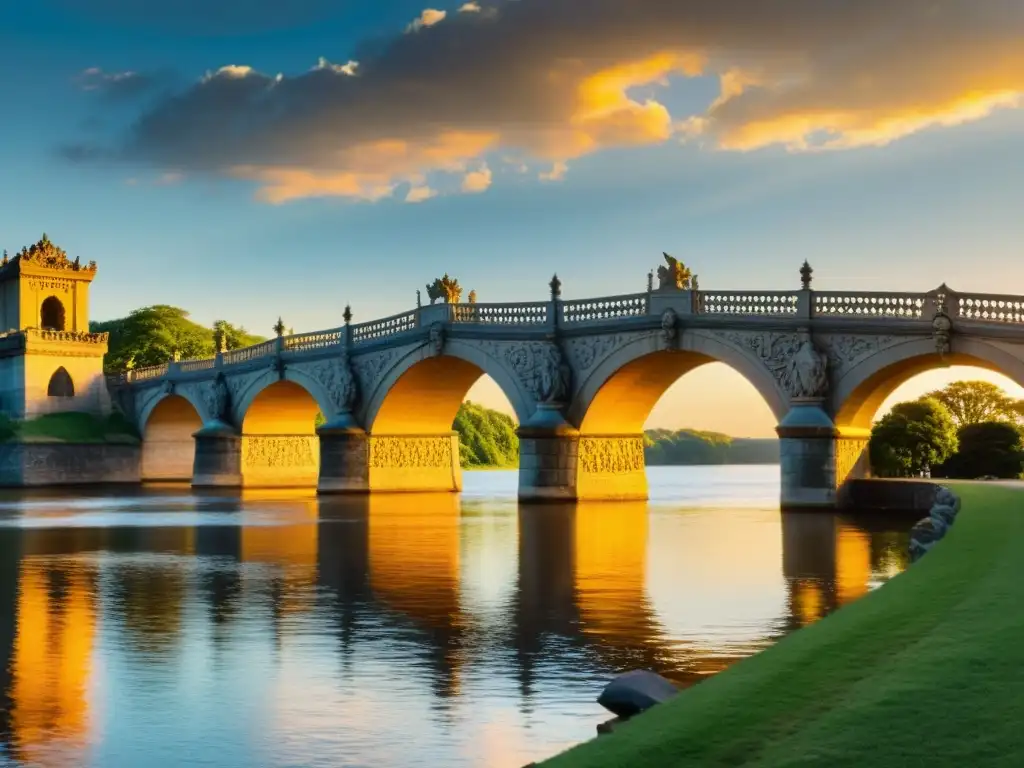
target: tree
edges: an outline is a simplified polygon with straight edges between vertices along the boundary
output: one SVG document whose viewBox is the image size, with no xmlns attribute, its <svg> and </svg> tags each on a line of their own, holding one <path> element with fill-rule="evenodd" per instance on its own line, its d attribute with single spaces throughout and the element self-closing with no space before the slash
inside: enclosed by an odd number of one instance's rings
<svg viewBox="0 0 1024 768">
<path fill-rule="evenodd" d="M 460 436 L 460 461 L 463 467 L 509 467 L 516 466 L 518 462 L 519 442 L 516 433 L 516 425 L 512 418 L 507 415 L 468 401 L 461 405 L 453 424 L 453 428 Z"/>
<path fill-rule="evenodd" d="M 880 476 L 895 477 L 917 476 L 944 462 L 957 450 L 957 437 L 953 419 L 944 405 L 933 398 L 923 398 L 917 401 L 900 403 L 874 425 L 869 444 L 869 454 L 873 470 Z"/>
<path fill-rule="evenodd" d="M 213 324 L 213 330 L 214 334 L 221 331 L 224 335 L 227 349 L 230 350 L 248 347 L 266 340 L 265 337 L 251 334 L 242 326 L 236 326 L 224 320 L 216 320 Z"/>
<path fill-rule="evenodd" d="M 943 477 L 972 479 L 985 476 L 993 476 L 1001 478 L 1020 478 L 1024 464 L 1024 436 L 1016 425 L 1003 421 L 991 421 L 964 425 L 958 431 L 958 448 L 956 453 L 935 471 Z"/>
<path fill-rule="evenodd" d="M 1020 412 L 1020 403 L 1005 393 L 1001 388 L 994 384 L 982 381 L 956 381 L 925 396 L 936 400 L 944 405 L 958 426 L 994 421 L 1016 421 Z"/>
</svg>

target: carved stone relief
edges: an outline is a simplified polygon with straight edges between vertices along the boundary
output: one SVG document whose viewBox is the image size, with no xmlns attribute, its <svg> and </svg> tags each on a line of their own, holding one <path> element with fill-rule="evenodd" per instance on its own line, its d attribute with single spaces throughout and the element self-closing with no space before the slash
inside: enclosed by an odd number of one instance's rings
<svg viewBox="0 0 1024 768">
<path fill-rule="evenodd" d="M 352 358 L 352 365 L 358 381 L 359 392 L 367 393 L 372 392 L 380 381 L 384 373 L 396 358 L 399 350 L 389 349 L 363 355 Z"/>
<path fill-rule="evenodd" d="M 507 346 L 505 352 L 505 362 L 514 370 L 537 401 L 541 403 L 561 403 L 566 401 L 570 395 L 572 372 L 558 345 L 552 342 L 531 342 Z"/>
<path fill-rule="evenodd" d="M 370 438 L 369 466 L 376 469 L 389 468 L 419 468 L 434 469 L 451 468 L 453 460 L 452 449 L 452 440 L 450 436 L 432 437 L 395 437 L 383 436 Z"/>
<path fill-rule="evenodd" d="M 839 335 L 826 337 L 821 340 L 834 370 L 838 370 L 851 367 L 865 358 L 870 356 L 899 342 L 898 338 L 890 335 L 880 336 Z"/>
<path fill-rule="evenodd" d="M 651 332 L 634 332 L 630 333 L 570 338 L 566 343 L 568 357 L 572 360 L 576 371 L 581 374 L 585 373 L 616 350 L 640 339 L 651 336 Z"/>
<path fill-rule="evenodd" d="M 357 395 L 357 384 L 348 355 L 343 353 L 339 359 L 320 362 L 312 368 L 311 373 L 324 387 L 338 411 L 343 413 L 350 412 L 355 403 Z"/>
<path fill-rule="evenodd" d="M 203 401 L 211 418 L 223 421 L 230 421 L 230 407 L 231 395 L 229 391 L 226 376 L 222 373 L 218 373 L 213 381 L 208 383 L 203 392 Z"/>
<path fill-rule="evenodd" d="M 592 474 L 625 474 L 644 470 L 644 458 L 643 437 L 584 437 L 579 440 L 579 467 L 584 472 Z"/>
<path fill-rule="evenodd" d="M 676 313 L 673 309 L 669 308 L 662 313 L 661 320 L 661 332 L 663 342 L 668 346 L 674 345 L 678 332 L 677 324 L 678 322 L 678 317 Z"/>
<path fill-rule="evenodd" d="M 848 479 L 854 479 L 858 477 L 856 470 L 859 463 L 866 458 L 865 454 L 868 449 L 868 440 L 856 438 L 844 438 L 836 440 L 835 446 L 836 484 L 840 485 Z"/>
<path fill-rule="evenodd" d="M 726 332 L 723 338 L 754 355 L 768 370 L 789 396 L 795 398 L 807 398 L 824 396 L 828 388 L 827 365 L 828 358 L 817 350 L 808 332 L 802 331 L 797 333 L 749 332 Z"/>
<path fill-rule="evenodd" d="M 430 351 L 433 356 L 441 356 L 445 345 L 445 334 L 444 327 L 440 322 L 435 322 L 430 327 L 429 332 L 428 343 Z"/>
<path fill-rule="evenodd" d="M 244 461 L 246 467 L 278 468 L 285 467 L 308 467 L 317 465 L 317 453 L 316 437 L 306 435 L 290 436 L 264 435 L 266 436 L 245 436 Z"/>
</svg>

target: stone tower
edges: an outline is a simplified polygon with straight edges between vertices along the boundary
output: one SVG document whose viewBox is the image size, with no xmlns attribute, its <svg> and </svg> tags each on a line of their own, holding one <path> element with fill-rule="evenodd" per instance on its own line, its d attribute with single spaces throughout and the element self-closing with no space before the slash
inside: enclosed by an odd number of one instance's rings
<svg viewBox="0 0 1024 768">
<path fill-rule="evenodd" d="M 5 251 L 0 264 L 0 328 L 5 329 L 0 334 L 0 408 L 11 419 L 28 419 L 44 414 L 65 411 L 76 411 L 102 415 L 109 413 L 110 403 L 103 373 L 103 358 L 107 350 L 107 334 L 89 333 L 89 287 L 97 272 L 95 261 L 83 266 L 78 259 L 72 260 L 44 234 L 41 240 L 8 259 Z"/>
</svg>

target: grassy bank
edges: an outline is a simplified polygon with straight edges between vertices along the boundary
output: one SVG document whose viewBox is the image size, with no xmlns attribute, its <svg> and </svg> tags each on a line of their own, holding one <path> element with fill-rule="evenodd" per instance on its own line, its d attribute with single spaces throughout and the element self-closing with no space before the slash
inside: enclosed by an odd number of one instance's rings
<svg viewBox="0 0 1024 768">
<path fill-rule="evenodd" d="M 963 512 L 948 537 L 918 563 L 878 591 L 681 694 L 677 699 L 625 724 L 613 734 L 581 745 L 543 764 L 545 768 L 699 766 L 929 766 L 1024 765 L 1024 545 L 1024 490 L 992 485 L 951 484 L 963 498 Z"/>
<path fill-rule="evenodd" d="M 119 414 L 115 413 L 105 418 L 100 418 L 87 413 L 67 412 L 40 416 L 26 421 L 13 421 L 6 418 L 0 418 L 0 442 L 47 443 L 79 443 L 138 442 L 138 437 L 134 427 Z"/>
</svg>

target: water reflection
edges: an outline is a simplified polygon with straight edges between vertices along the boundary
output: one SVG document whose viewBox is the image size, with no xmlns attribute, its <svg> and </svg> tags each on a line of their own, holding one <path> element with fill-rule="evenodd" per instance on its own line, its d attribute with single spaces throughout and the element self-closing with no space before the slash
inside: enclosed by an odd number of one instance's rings
<svg viewBox="0 0 1024 768">
<path fill-rule="evenodd" d="M 907 521 L 787 513 L 764 507 L 683 509 L 647 503 L 522 506 L 501 498 L 419 495 L 324 498 L 274 492 L 197 496 L 172 488 L 111 497 L 66 498 L 36 494 L 0 499 L 0 687 L 0 752 L 25 765 L 457 765 L 520 766 L 589 736 L 603 714 L 593 697 L 612 673 L 636 667 L 652 668 L 686 686 L 858 597 L 905 567 Z"/>
</svg>

